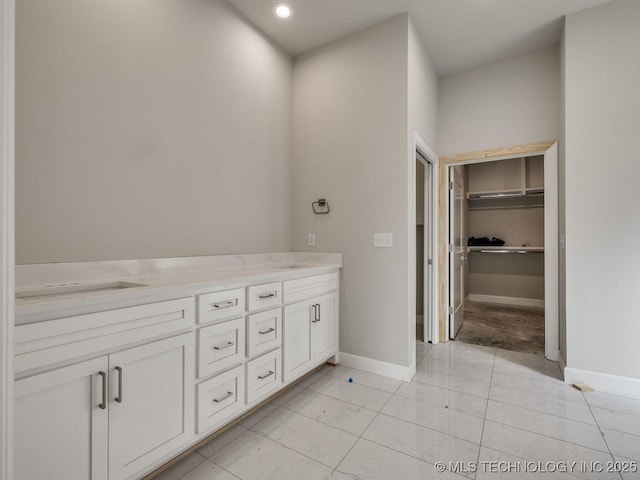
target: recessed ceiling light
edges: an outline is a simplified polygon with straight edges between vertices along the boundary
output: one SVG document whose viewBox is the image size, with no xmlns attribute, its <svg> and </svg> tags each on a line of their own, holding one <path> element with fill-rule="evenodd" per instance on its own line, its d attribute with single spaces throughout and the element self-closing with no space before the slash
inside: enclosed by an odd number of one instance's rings
<svg viewBox="0 0 640 480">
<path fill-rule="evenodd" d="M 274 14 L 278 17 L 284 19 L 288 18 L 291 16 L 292 12 L 291 8 L 288 5 L 282 4 L 278 5 L 274 8 Z"/>
</svg>

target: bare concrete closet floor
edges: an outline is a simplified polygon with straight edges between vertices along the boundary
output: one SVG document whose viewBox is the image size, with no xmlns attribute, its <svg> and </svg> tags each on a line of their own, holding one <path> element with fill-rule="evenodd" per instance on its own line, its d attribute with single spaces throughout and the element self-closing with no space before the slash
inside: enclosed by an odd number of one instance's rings
<svg viewBox="0 0 640 480">
<path fill-rule="evenodd" d="M 544 356 L 544 309 L 540 308 L 490 304 L 474 302 L 467 302 L 464 309 L 464 322 L 456 340 L 465 343 L 495 347 L 513 351 L 531 353 Z"/>
</svg>

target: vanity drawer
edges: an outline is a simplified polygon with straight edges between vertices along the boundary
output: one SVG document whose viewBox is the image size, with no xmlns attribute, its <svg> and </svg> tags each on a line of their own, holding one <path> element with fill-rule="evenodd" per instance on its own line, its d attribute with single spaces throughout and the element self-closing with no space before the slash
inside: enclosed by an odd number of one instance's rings
<svg viewBox="0 0 640 480">
<path fill-rule="evenodd" d="M 249 404 L 265 397 L 281 387 L 281 350 L 279 349 L 247 362 L 246 366 L 247 384 L 247 403 Z"/>
<path fill-rule="evenodd" d="M 302 278 L 293 280 L 285 281 L 283 289 L 284 293 L 284 301 L 289 303 L 317 296 L 337 290 L 338 284 L 338 277 L 337 273 L 331 273 Z"/>
<path fill-rule="evenodd" d="M 245 318 L 234 319 L 203 328 L 198 331 L 198 379 L 219 371 L 243 360 L 245 356 Z"/>
<path fill-rule="evenodd" d="M 245 288 L 239 288 L 237 289 L 222 291 L 198 296 L 198 313 L 197 320 L 199 324 L 207 323 L 243 314 L 245 310 Z"/>
<path fill-rule="evenodd" d="M 197 399 L 198 403 L 197 410 L 198 414 L 197 423 L 197 428 L 199 434 L 215 426 L 244 408 L 245 388 L 245 375 L 244 366 L 241 365 L 197 385 Z"/>
<path fill-rule="evenodd" d="M 248 311 L 253 311 L 280 305 L 282 302 L 282 282 L 276 282 L 272 283 L 247 287 L 247 301 Z"/>
<path fill-rule="evenodd" d="M 248 356 L 251 357 L 278 347 L 282 346 L 282 312 L 280 308 L 270 310 L 247 316 L 247 344 Z"/>
</svg>

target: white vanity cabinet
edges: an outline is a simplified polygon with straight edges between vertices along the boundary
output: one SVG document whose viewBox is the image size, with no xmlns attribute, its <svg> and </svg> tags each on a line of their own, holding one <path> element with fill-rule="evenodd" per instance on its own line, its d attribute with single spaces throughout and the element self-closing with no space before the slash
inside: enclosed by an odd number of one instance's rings
<svg viewBox="0 0 640 480">
<path fill-rule="evenodd" d="M 283 317 L 284 352 L 283 365 L 283 378 L 285 383 L 291 382 L 322 362 L 328 359 L 338 351 L 338 313 L 337 274 L 332 273 L 285 282 L 285 302 L 288 298 L 298 299 L 306 297 L 311 298 L 285 306 Z"/>
<path fill-rule="evenodd" d="M 14 421 L 15 428 L 14 447 L 15 455 L 14 480 L 48 479 L 53 480 L 107 480 L 108 468 L 108 407 L 107 386 L 108 356 L 97 358 L 16 381 L 15 386 Z"/>
<path fill-rule="evenodd" d="M 142 295 L 139 302 L 94 310 L 78 315 L 16 325 L 15 336 L 15 480 L 137 480 L 188 449 L 338 353 L 338 272 L 324 269 L 320 274 L 305 276 L 301 271 L 274 273 L 256 278 L 248 277 L 213 285 L 209 291 L 200 285 L 180 286 L 178 298 L 143 303 L 151 297 Z"/>
<path fill-rule="evenodd" d="M 194 373 L 194 333 L 188 333 L 109 355 L 109 480 L 125 480 L 187 444 L 194 434 L 195 412 L 193 383 Z"/>
<path fill-rule="evenodd" d="M 122 480 L 127 479 L 186 444 L 194 433 L 193 371 L 193 334 L 189 333 L 169 338 L 16 381 L 16 444 L 16 480 L 29 480 L 41 478 L 67 480 L 107 480 Z"/>
</svg>

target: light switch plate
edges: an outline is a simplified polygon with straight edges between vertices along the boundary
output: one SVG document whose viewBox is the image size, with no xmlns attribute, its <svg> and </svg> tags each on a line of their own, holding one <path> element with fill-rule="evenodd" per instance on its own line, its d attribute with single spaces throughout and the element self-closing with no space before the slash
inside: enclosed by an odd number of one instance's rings
<svg viewBox="0 0 640 480">
<path fill-rule="evenodd" d="M 393 233 L 374 233 L 374 247 L 381 248 L 388 248 L 393 247 Z"/>
<path fill-rule="evenodd" d="M 316 242 L 315 233 L 308 233 L 308 246 L 315 246 L 316 244 Z"/>
</svg>

